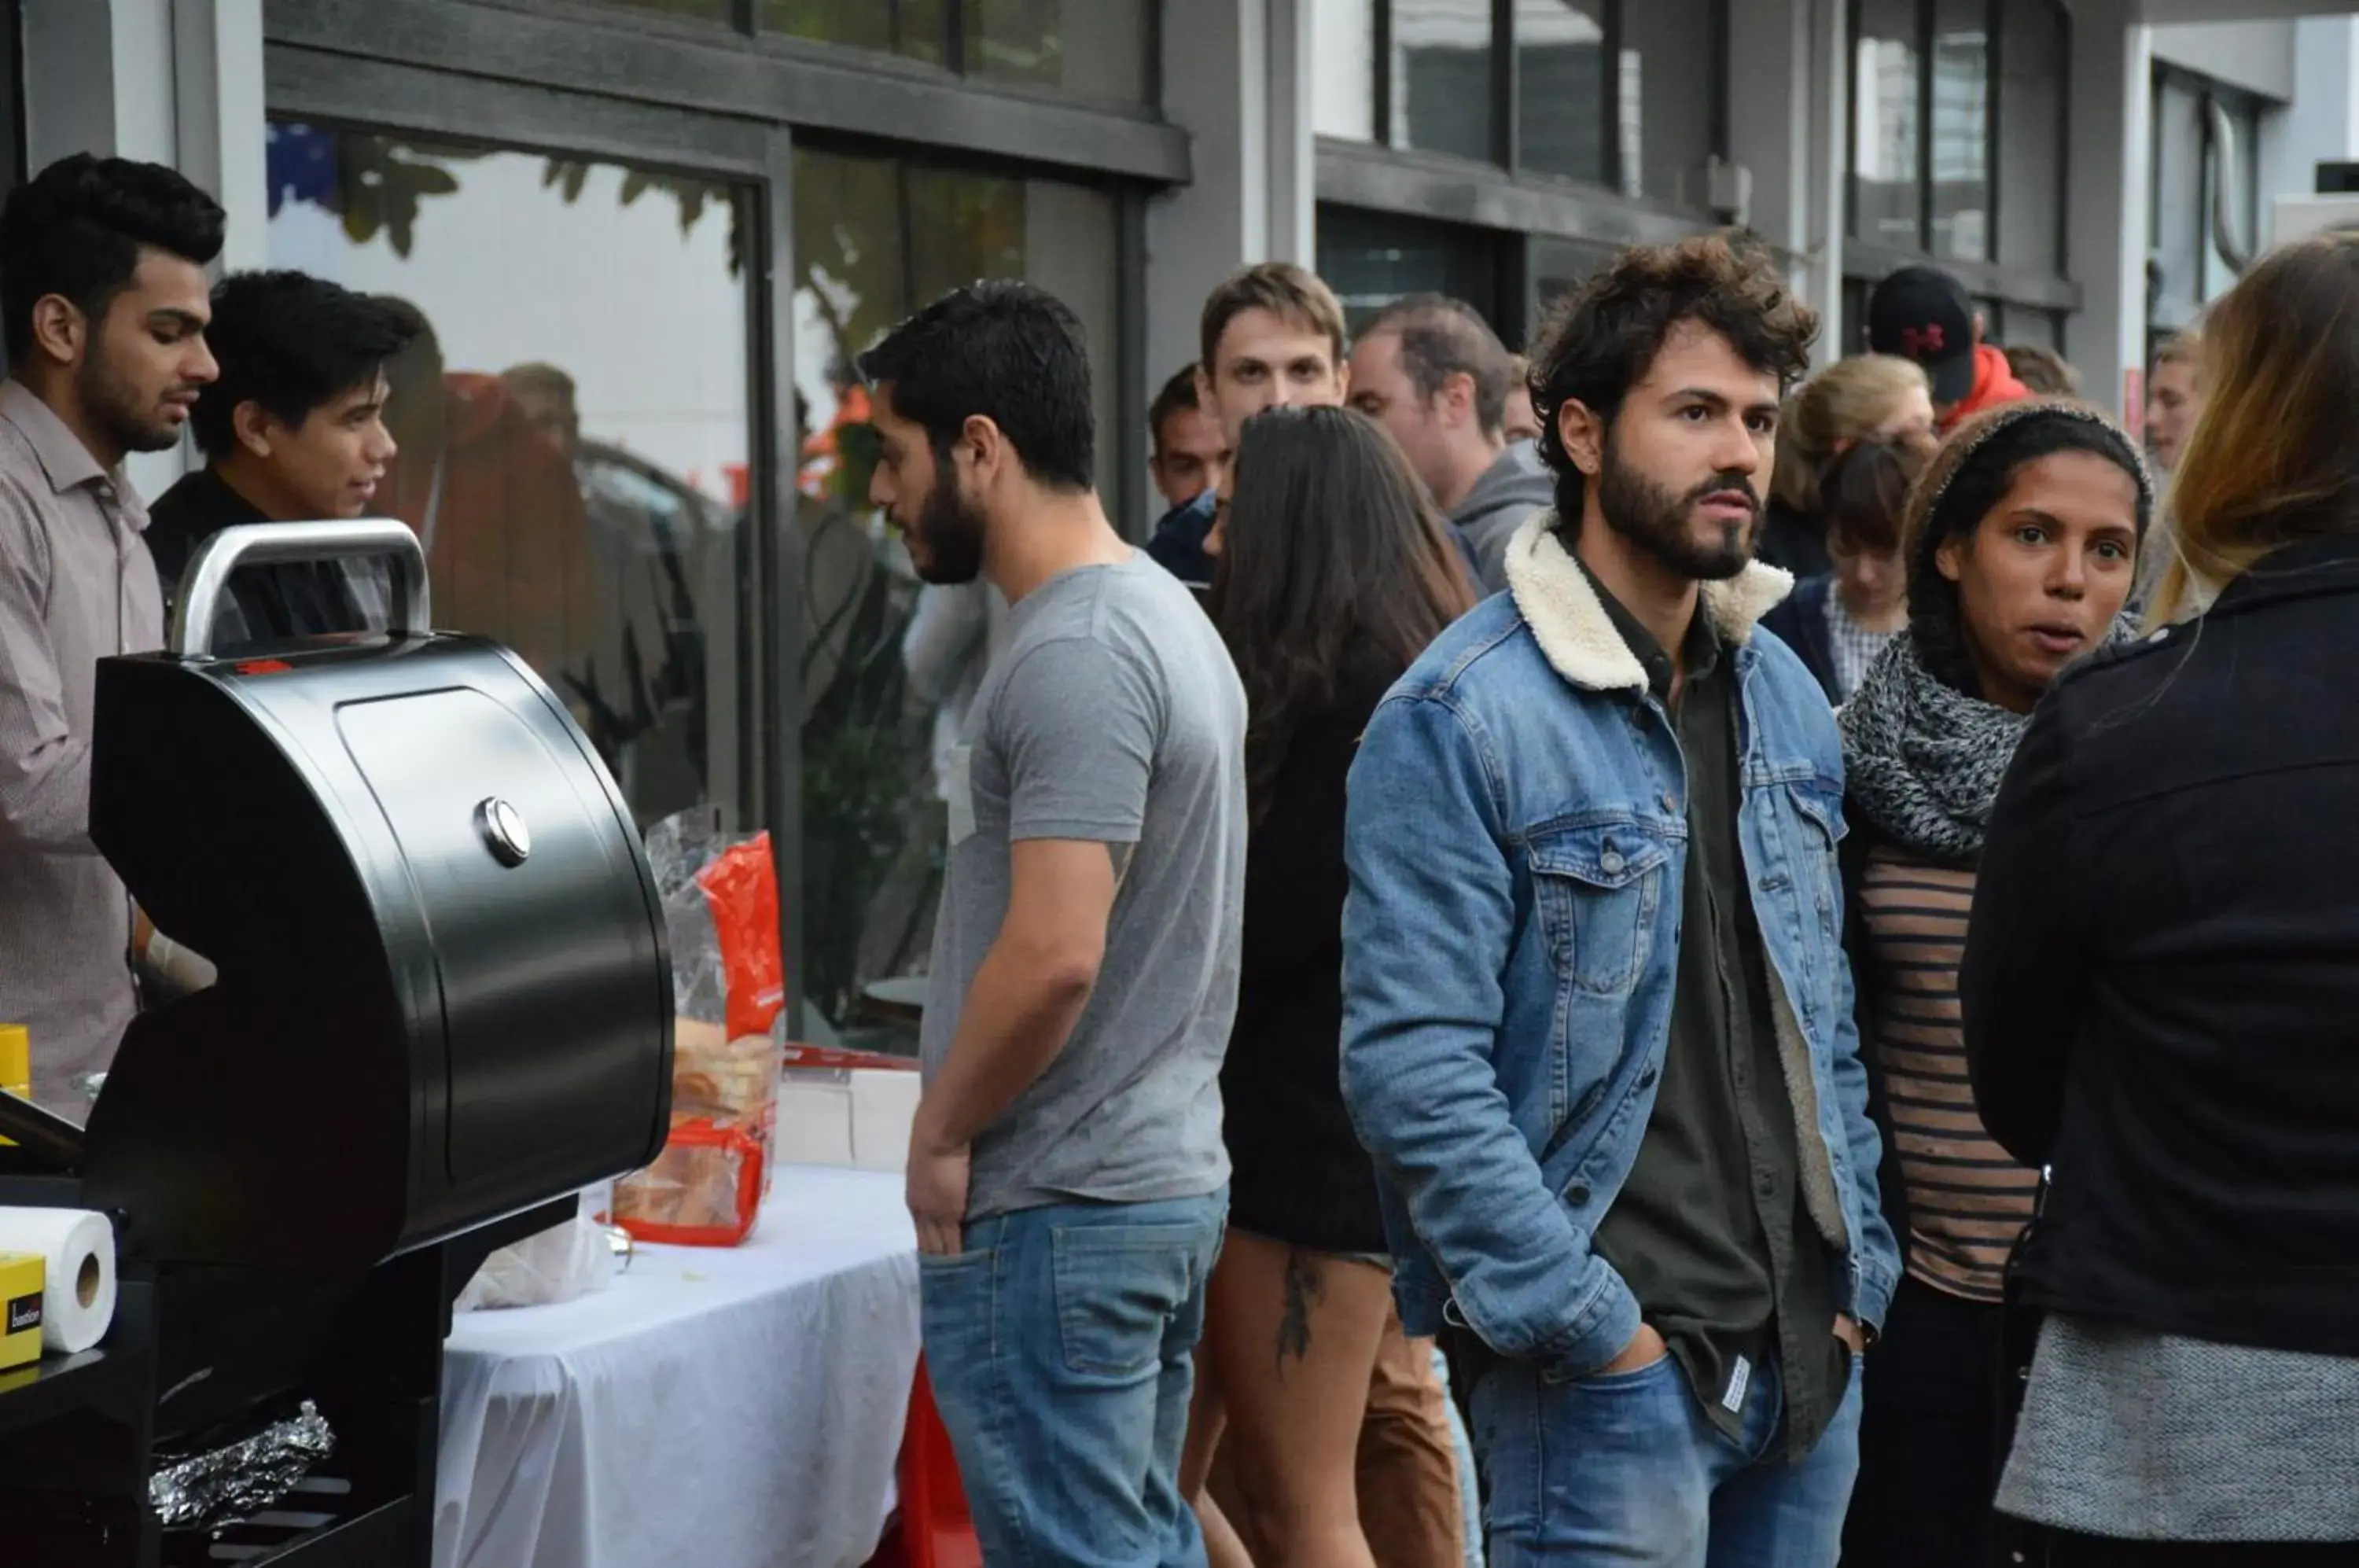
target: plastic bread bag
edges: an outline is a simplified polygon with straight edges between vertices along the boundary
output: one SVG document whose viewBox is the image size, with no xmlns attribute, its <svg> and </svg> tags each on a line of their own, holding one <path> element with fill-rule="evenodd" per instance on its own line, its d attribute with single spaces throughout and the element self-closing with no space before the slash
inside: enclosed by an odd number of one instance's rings
<svg viewBox="0 0 2359 1568">
<path fill-rule="evenodd" d="M 584 1214 L 492 1252 L 454 1302 L 454 1311 L 464 1312 L 548 1304 L 571 1301 L 607 1284 L 616 1269 L 613 1246 L 604 1228 Z"/>
<path fill-rule="evenodd" d="M 770 1180 L 783 1042 L 783 965 L 779 950 L 777 883 L 767 833 L 741 837 L 722 833 L 713 812 L 700 810 L 658 822 L 646 840 L 665 912 L 674 973 L 676 1025 L 671 1127 L 665 1151 L 653 1165 L 615 1183 L 613 1219 L 639 1241 L 733 1247 L 749 1236 Z"/>
</svg>

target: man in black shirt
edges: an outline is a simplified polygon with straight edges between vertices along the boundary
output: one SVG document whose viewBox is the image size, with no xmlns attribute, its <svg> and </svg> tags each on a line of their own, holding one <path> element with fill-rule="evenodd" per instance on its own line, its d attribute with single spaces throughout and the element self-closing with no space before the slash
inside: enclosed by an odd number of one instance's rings
<svg viewBox="0 0 2359 1568">
<path fill-rule="evenodd" d="M 152 506 L 147 537 L 169 605 L 198 547 L 221 529 L 234 525 L 355 518 L 364 515 L 397 450 L 383 419 L 388 397 L 383 365 L 415 335 L 416 316 L 395 305 L 298 271 L 234 274 L 213 290 L 211 342 L 223 373 L 198 402 L 190 422 L 208 466 L 183 478 Z M 387 608 L 387 582 L 383 563 L 364 561 L 245 567 L 234 575 L 213 629 L 215 649 L 383 627 Z"/>
</svg>

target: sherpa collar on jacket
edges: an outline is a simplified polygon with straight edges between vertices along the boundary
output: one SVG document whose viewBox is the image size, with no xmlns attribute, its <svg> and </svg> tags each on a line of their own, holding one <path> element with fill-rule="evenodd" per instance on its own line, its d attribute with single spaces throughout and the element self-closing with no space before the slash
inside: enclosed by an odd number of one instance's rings
<svg viewBox="0 0 2359 1568">
<path fill-rule="evenodd" d="M 1518 528 L 1506 550 L 1506 573 L 1508 588 L 1545 658 L 1564 679 L 1579 687 L 1601 692 L 1625 690 L 1643 694 L 1648 684 L 1644 666 L 1616 629 L 1585 572 L 1563 545 L 1557 532 L 1557 514 L 1553 508 L 1536 513 Z M 1756 623 L 1791 592 L 1793 577 L 1779 569 L 1754 561 L 1731 580 L 1701 583 L 1701 604 L 1724 645 L 1746 644 Z"/>
</svg>

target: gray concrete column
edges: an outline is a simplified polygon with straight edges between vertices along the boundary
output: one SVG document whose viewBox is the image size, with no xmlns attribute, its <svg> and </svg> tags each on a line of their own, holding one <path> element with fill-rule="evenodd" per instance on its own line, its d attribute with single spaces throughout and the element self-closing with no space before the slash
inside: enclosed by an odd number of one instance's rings
<svg viewBox="0 0 2359 1568">
<path fill-rule="evenodd" d="M 2143 370 L 2147 256 L 2151 58 L 2147 27 L 2134 24 L 2129 0 L 2085 0 L 2075 8 L 2071 39 L 2068 191 L 2068 271 L 2083 290 L 2083 308 L 2067 320 L 2066 354 L 2081 373 L 2085 392 L 2094 400 L 2122 414 L 2127 372 Z"/>
<path fill-rule="evenodd" d="M 1165 114 L 1192 135 L 1192 180 L 1150 203 L 1147 226 L 1147 363 L 1139 368 L 1150 396 L 1168 376 L 1197 356 L 1197 326 L 1204 297 L 1223 278 L 1249 262 L 1274 257 L 1312 264 L 1315 255 L 1315 173 L 1310 75 L 1312 0 L 1165 0 L 1161 71 Z"/>
</svg>

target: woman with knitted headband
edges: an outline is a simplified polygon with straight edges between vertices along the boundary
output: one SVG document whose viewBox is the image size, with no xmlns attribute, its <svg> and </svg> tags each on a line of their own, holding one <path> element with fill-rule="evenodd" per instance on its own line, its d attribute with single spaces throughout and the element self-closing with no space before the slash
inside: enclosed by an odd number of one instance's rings
<svg viewBox="0 0 2359 1568">
<path fill-rule="evenodd" d="M 2178 547 L 2152 613 L 2195 617 L 2075 669 L 2055 684 L 2023 733 L 1990 822 L 1959 988 L 1975 1104 L 1989 1132 L 2019 1160 L 2051 1168 L 2052 1186 L 2018 1270 L 2025 1302 L 2046 1312 L 1997 1501 L 2000 1512 L 2057 1532 L 2045 1550 L 2052 1564 L 2266 1565 L 2359 1562 L 2359 834 L 2349 827 L 2359 776 L 2359 236 L 2332 235 L 2280 248 L 2254 267 L 2207 316 L 2202 381 L 2211 389 L 2173 480 Z"/>
<path fill-rule="evenodd" d="M 2003 774 L 2034 705 L 2067 663 L 2132 631 L 2123 615 L 2153 496 L 2133 442 L 2093 408 L 2049 399 L 2007 405 L 1962 426 L 1917 484 L 1903 521 L 1901 546 L 1908 574 L 1908 620 L 1840 714 L 1847 776 L 1847 945 L 1856 983 L 1862 1053 L 1886 1149 L 1880 1184 L 1887 1216 L 1906 1252 L 1906 1273 L 1866 1369 L 1859 1474 L 1844 1541 L 1844 1568 L 1977 1568 L 1988 1560 L 1996 1477 L 2003 1276 L 2008 1255 L 2030 1218 L 2039 1177 L 1996 1146 L 1976 1118 L 1957 1016 L 1956 977 L 1984 833 Z"/>
</svg>

